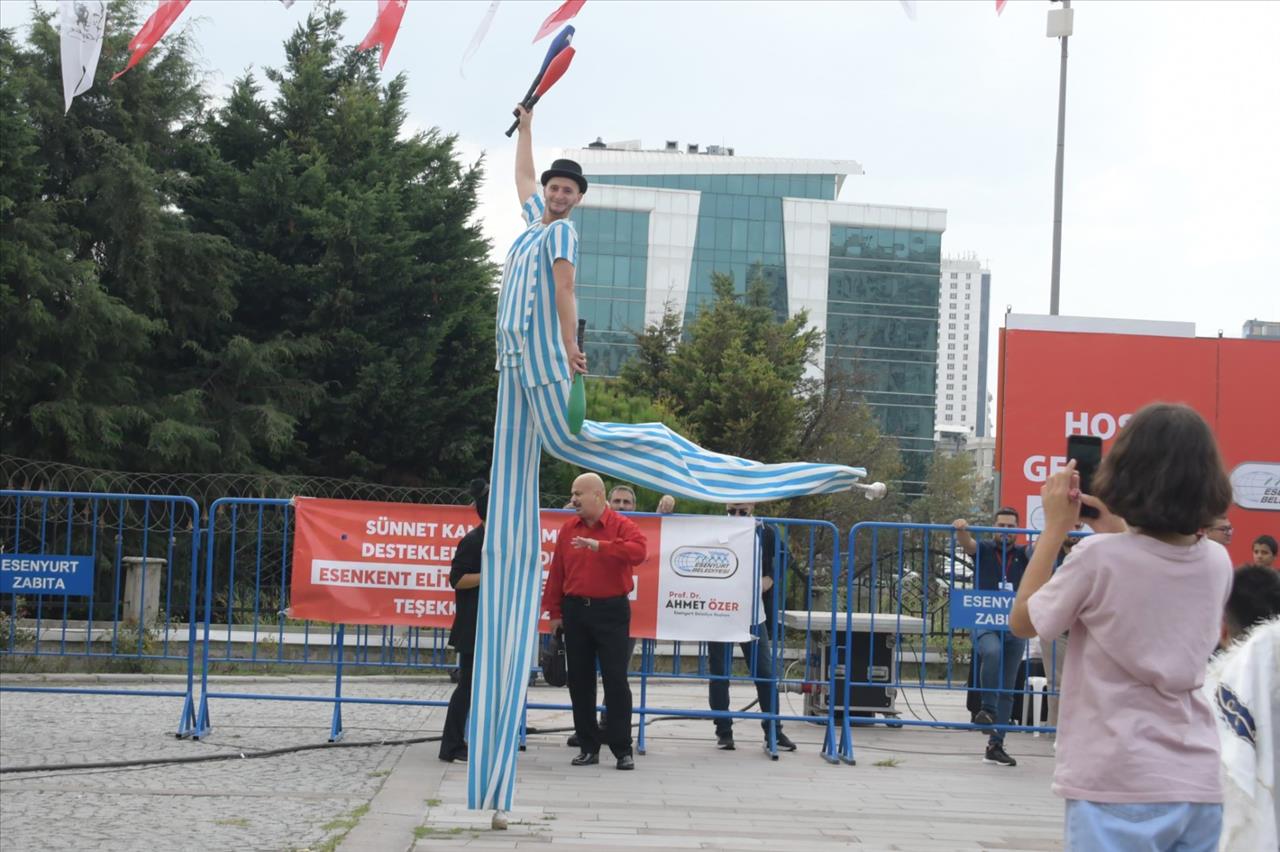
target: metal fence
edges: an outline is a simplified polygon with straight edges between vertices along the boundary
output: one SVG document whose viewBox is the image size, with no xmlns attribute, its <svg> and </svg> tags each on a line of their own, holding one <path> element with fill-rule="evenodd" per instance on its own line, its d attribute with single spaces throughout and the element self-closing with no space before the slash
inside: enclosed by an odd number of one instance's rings
<svg viewBox="0 0 1280 852">
<path fill-rule="evenodd" d="M 4 490 L 0 492 L 0 552 L 7 554 L 90 556 L 95 568 L 88 597 L 14 593 L 0 596 L 3 652 L 10 657 L 75 657 L 104 659 L 134 665 L 145 661 L 166 660 L 186 663 L 185 691 L 68 688 L 4 685 L 5 690 L 163 696 L 184 698 L 178 735 L 190 735 L 194 722 L 193 684 L 200 528 L 198 507 L 189 497 Z"/>
<path fill-rule="evenodd" d="M 404 503 L 437 504 L 467 503 L 470 499 L 466 488 L 438 486 L 400 486 L 342 478 L 261 473 L 168 473 L 126 472 L 91 468 L 63 463 L 0 455 L 0 484 L 9 489 L 75 492 L 105 492 L 154 495 L 180 494 L 189 496 L 205 509 L 219 499 L 232 497 L 261 499 L 270 498 L 286 499 L 297 496 Z M 559 495 L 543 495 L 547 505 L 562 505 L 567 498 Z"/>
<path fill-rule="evenodd" d="M 200 702 L 196 736 L 204 736 L 211 728 L 209 699 L 274 700 L 333 702 L 329 740 L 336 741 L 343 735 L 342 708 L 344 703 L 385 703 L 442 707 L 446 701 L 406 699 L 370 699 L 342 695 L 344 669 L 347 665 L 417 671 L 456 669 L 456 660 L 446 653 L 447 631 L 433 628 L 329 624 L 291 618 L 288 608 L 288 585 L 292 564 L 293 509 L 288 499 L 223 498 L 215 501 L 209 508 L 203 587 L 203 631 L 200 654 Z M 211 665 L 232 662 L 332 667 L 335 676 L 333 696 L 299 696 L 210 690 L 208 678 Z"/>
<path fill-rule="evenodd" d="M 173 661 L 186 667 L 184 691 L 3 685 L 0 689 L 182 697 L 179 736 L 202 737 L 211 730 L 210 701 L 235 699 L 328 702 L 333 709 L 328 737 L 336 741 L 343 733 L 343 707 L 352 704 L 446 705 L 446 700 L 344 696 L 343 675 L 350 666 L 400 672 L 447 672 L 457 665 L 441 629 L 321 624 L 290 617 L 288 585 L 292 560 L 293 510 L 289 499 L 233 496 L 215 499 L 203 515 L 196 501 L 184 496 L 9 490 L 0 492 L 0 548 L 6 553 L 93 555 L 97 566 L 92 593 L 86 599 L 48 596 L 0 595 L 0 650 L 11 658 L 87 657 L 119 662 Z M 854 727 L 864 723 L 974 729 L 969 712 L 933 713 L 928 698 L 945 692 L 971 694 L 974 656 L 970 632 L 950 624 L 950 598 L 975 586 L 979 565 L 957 545 L 955 529 L 936 525 L 859 523 L 845 537 L 829 522 L 767 518 L 776 531 L 774 585 L 764 597 L 775 616 L 760 641 L 735 649 L 701 642 L 643 641 L 633 676 L 638 682 L 636 748 L 644 753 L 649 726 L 659 717 L 706 718 L 709 732 L 717 717 L 764 725 L 765 746 L 776 756 L 776 722 L 816 724 L 824 729 L 823 757 L 831 762 L 854 763 Z M 332 696 L 219 691 L 208 676 L 221 665 L 302 666 L 335 673 Z M 758 699 L 735 711 L 650 705 L 653 682 L 695 681 L 736 693 Z M 1036 696 L 1041 714 L 1059 679 L 1062 653 L 1053 646 L 1025 660 L 1027 688 L 1001 682 L 990 693 L 1021 700 Z M 527 711 L 567 711 L 565 702 L 531 702 Z M 999 725 L 1001 730 L 1046 730 L 1035 725 Z M 973 528 L 978 538 L 998 534 L 994 528 Z M 923 716 L 911 703 L 907 693 L 918 694 Z M 778 712 L 763 713 L 766 698 Z"/>
<path fill-rule="evenodd" d="M 1058 695 L 1064 649 L 1056 642 L 1042 649 L 1036 640 L 1027 641 L 1015 660 L 1005 656 L 1008 643 L 1001 641 L 995 653 L 975 651 L 974 640 L 986 632 L 1007 635 L 996 625 L 981 629 L 957 626 L 951 622 L 952 598 L 978 588 L 997 590 L 990 582 L 980 582 L 978 576 L 995 568 L 982 562 L 982 541 L 993 543 L 995 557 L 1002 562 L 1016 551 L 1015 537 L 1036 535 L 1037 530 L 970 527 L 977 554 L 966 553 L 953 526 L 903 523 L 863 522 L 849 530 L 846 568 L 837 584 L 832 633 L 838 636 L 829 662 L 830 688 L 841 703 L 839 741 L 826 757 L 854 763 L 853 729 L 856 725 L 877 724 L 999 731 L 1047 732 Z M 950 692 L 966 694 L 965 709 L 940 718 L 929 708 L 927 696 Z M 926 718 L 910 707 L 910 720 L 895 708 L 888 713 L 875 707 L 876 701 L 892 704 L 909 690 L 918 693 Z M 1003 698 L 1011 705 L 1009 717 L 990 725 L 974 724 L 973 714 Z M 996 684 L 983 689 L 981 675 L 986 666 Z M 1003 675 L 1007 661 L 1013 677 Z"/>
</svg>

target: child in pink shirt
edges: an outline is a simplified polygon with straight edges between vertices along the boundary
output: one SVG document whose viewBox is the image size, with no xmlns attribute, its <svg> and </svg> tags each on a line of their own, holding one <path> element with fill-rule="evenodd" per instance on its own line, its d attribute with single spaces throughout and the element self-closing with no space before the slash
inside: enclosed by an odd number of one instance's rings
<svg viewBox="0 0 1280 852">
<path fill-rule="evenodd" d="M 1045 527 L 1020 586 L 1010 618 L 1014 634 L 1050 642 L 1069 630 L 1071 639 L 1065 660 L 1053 791 L 1066 799 L 1066 849 L 1071 850 L 1143 852 L 1211 852 L 1217 849 L 1222 819 L 1217 736 L 1211 709 L 1200 692 L 1208 660 L 1216 645 L 1233 571 L 1223 546 L 1196 533 L 1227 510 L 1232 492 L 1213 435 L 1201 416 L 1186 406 L 1153 403 L 1133 416 L 1100 466 L 1091 495 L 1081 495 L 1073 461 L 1042 488 Z M 1098 510 L 1101 517 L 1087 521 L 1096 533 L 1078 544 L 1051 579 L 1054 556 L 1077 520 L 1082 502 Z"/>
</svg>

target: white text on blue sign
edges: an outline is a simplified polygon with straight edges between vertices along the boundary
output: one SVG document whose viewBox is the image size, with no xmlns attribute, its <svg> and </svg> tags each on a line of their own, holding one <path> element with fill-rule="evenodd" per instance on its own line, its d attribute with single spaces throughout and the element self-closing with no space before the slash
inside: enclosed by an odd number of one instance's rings
<svg viewBox="0 0 1280 852">
<path fill-rule="evenodd" d="M 48 594 L 68 596 L 91 596 L 93 586 L 93 556 L 12 554 L 0 556 L 0 593 L 21 594 Z"/>
</svg>

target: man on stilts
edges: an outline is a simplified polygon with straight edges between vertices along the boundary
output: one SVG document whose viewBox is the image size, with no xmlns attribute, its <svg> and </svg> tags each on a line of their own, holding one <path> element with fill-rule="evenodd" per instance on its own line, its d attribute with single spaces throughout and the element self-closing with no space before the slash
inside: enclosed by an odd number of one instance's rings
<svg viewBox="0 0 1280 852">
<path fill-rule="evenodd" d="M 612 424 L 586 420 L 577 436 L 570 432 L 567 411 L 572 376 L 587 372 L 587 361 L 576 342 L 577 312 L 574 286 L 578 252 L 577 236 L 570 215 L 589 187 L 576 161 L 559 159 L 538 179 L 532 156 L 531 113 L 518 106 L 519 134 L 516 155 L 516 183 L 527 227 L 514 243 L 505 261 L 497 315 L 498 396 L 480 601 L 469 734 L 468 805 L 474 809 L 495 808 L 494 827 L 503 827 L 513 799 L 519 730 L 538 622 L 541 587 L 539 504 L 539 467 L 542 449 L 573 465 L 657 491 L 720 503 L 758 502 L 853 489 L 865 470 L 841 465 L 805 463 L 765 464 L 704 450 L 661 424 Z"/>
</svg>

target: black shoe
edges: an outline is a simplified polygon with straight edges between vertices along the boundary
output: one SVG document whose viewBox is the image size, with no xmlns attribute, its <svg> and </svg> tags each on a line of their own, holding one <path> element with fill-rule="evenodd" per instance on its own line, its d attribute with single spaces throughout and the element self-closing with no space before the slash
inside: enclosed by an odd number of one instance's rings
<svg viewBox="0 0 1280 852">
<path fill-rule="evenodd" d="M 995 717 L 991 712 L 981 708 L 973 717 L 973 724 L 981 726 L 984 732 L 989 734 L 994 733 Z"/>
<path fill-rule="evenodd" d="M 633 756 L 629 754 L 617 758 L 616 767 L 619 770 L 634 770 L 635 766 Z"/>
<path fill-rule="evenodd" d="M 780 731 L 776 735 L 776 745 L 778 750 L 792 752 L 796 751 L 797 747 L 785 734 Z M 766 743 L 767 745 L 767 736 Z"/>
<path fill-rule="evenodd" d="M 733 736 L 731 732 L 717 733 L 717 748 L 723 750 L 735 750 L 735 744 Z"/>
<path fill-rule="evenodd" d="M 1004 766 L 1012 767 L 1017 765 L 1017 761 L 1006 753 L 1001 744 L 992 744 L 987 747 L 984 758 L 984 763 L 996 764 Z"/>
<path fill-rule="evenodd" d="M 566 746 L 576 748 L 580 747 L 580 742 L 578 737 L 575 733 L 568 738 L 566 742 Z"/>
<path fill-rule="evenodd" d="M 572 759 L 571 764 L 575 766 L 584 766 L 595 765 L 599 763 L 599 753 L 594 753 L 582 752 Z"/>
</svg>

